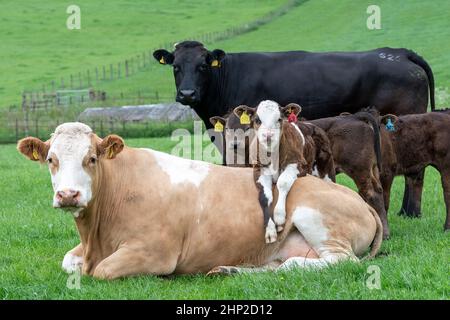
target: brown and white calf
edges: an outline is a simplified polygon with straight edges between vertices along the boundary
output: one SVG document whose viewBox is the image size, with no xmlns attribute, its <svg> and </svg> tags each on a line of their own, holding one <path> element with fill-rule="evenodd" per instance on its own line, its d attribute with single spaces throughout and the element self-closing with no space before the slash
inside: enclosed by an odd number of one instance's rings
<svg viewBox="0 0 450 320">
<path fill-rule="evenodd" d="M 284 119 L 283 115 L 287 109 L 297 114 L 302 110 L 298 104 L 290 104 L 282 108 L 274 101 L 267 100 L 262 102 L 255 108 L 240 106 L 233 111 L 239 118 L 246 112 L 251 118 L 251 127 L 254 131 L 255 136 L 250 145 L 250 161 L 253 165 L 255 182 L 260 190 L 259 199 L 266 218 L 269 214 L 269 209 L 273 201 L 272 187 L 275 182 L 279 195 L 273 213 L 273 220 L 269 218 L 266 229 L 266 243 L 276 242 L 277 232 L 283 231 L 286 215 L 285 201 L 291 187 L 297 177 L 306 175 L 308 171 L 308 164 L 304 158 L 305 137 L 295 123 L 291 123 Z"/>
<path fill-rule="evenodd" d="M 383 187 L 385 210 L 388 211 L 390 200 L 390 191 L 394 177 L 398 175 L 415 175 L 422 171 L 428 166 L 432 166 L 440 172 L 446 207 L 446 220 L 444 224 L 444 230 L 450 230 L 450 112 L 446 111 L 422 114 L 401 116 L 387 115 L 380 117 L 381 126 L 382 164 L 381 182 Z M 417 199 L 420 199 L 422 190 L 414 188 L 411 192 L 416 192 L 412 196 Z M 385 126 L 388 122 L 391 127 L 389 131 Z M 419 207 L 415 211 L 420 213 L 420 200 Z"/>
<path fill-rule="evenodd" d="M 48 165 L 54 191 L 53 206 L 72 211 L 82 242 L 67 253 L 63 261 L 63 268 L 69 272 L 81 266 L 84 274 L 104 279 L 111 279 L 142 274 L 164 275 L 235 271 L 239 272 L 298 267 L 322 267 L 344 260 L 356 260 L 372 246 L 369 256 L 374 256 L 380 247 L 382 227 L 376 213 L 358 194 L 347 188 L 309 176 L 296 179 L 286 200 L 287 219 L 284 230 L 279 234 L 277 243 L 265 245 L 257 189 L 253 180 L 253 170 L 249 168 L 231 168 L 180 158 L 153 150 L 126 147 L 120 137 L 113 135 L 101 139 L 86 125 L 79 123 L 66 123 L 59 126 L 49 140 L 44 142 L 36 138 L 28 137 L 18 142 L 18 150 L 28 158 Z M 255 268 L 224 267 L 223 266 L 246 265 Z"/>
<path fill-rule="evenodd" d="M 256 110 L 244 105 L 235 108 L 236 112 L 231 112 L 223 117 L 217 116 L 209 118 L 211 123 L 215 129 L 214 130 L 223 133 L 220 135 L 215 134 L 215 139 L 222 139 L 221 143 L 222 147 L 223 163 L 228 166 L 237 167 L 249 167 L 253 165 L 250 162 L 250 143 L 255 137 L 255 133 L 252 127 L 251 121 L 244 123 L 240 120 L 242 113 L 246 112 L 250 117 Z M 304 169 L 306 173 L 314 175 L 328 181 L 335 181 L 335 170 L 329 142 L 325 132 L 315 125 L 296 122 L 297 125 L 303 135 L 304 139 L 303 155 L 306 162 Z M 276 240 L 276 233 L 273 222 L 271 218 L 267 201 L 263 188 L 260 184 L 260 201 L 263 208 L 264 218 L 264 227 L 266 230 L 266 241 L 269 243 Z M 296 115 L 301 111 L 298 105 L 292 105 L 293 107 L 281 109 L 281 116 L 286 120 L 293 111 Z"/>
</svg>

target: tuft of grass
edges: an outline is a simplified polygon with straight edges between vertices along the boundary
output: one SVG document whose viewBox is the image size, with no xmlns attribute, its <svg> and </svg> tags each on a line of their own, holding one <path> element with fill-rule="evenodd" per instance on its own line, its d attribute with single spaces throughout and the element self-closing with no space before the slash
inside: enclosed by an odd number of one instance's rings
<svg viewBox="0 0 450 320">
<path fill-rule="evenodd" d="M 401 206 L 404 178 L 397 178 L 393 184 L 391 209 L 389 215 L 392 232 L 392 239 L 384 242 L 380 254 L 374 259 L 357 264 L 345 262 L 320 271 L 295 270 L 288 272 L 252 274 L 227 277 L 207 277 L 203 275 L 168 277 L 145 276 L 108 282 L 82 276 L 80 290 L 66 288 L 68 275 L 63 272 L 60 266 L 65 253 L 79 243 L 79 238 L 72 218 L 60 211 L 51 208 L 52 188 L 47 168 L 27 160 L 15 150 L 15 145 L 0 145 L 0 189 L 2 193 L 0 200 L 0 237 L 2 245 L 0 257 L 0 299 L 446 299 L 450 299 L 449 266 L 449 233 L 444 233 L 442 227 L 446 215 L 439 174 L 435 169 L 427 168 L 423 199 L 423 217 L 419 219 L 404 218 L 395 214 Z M 125 140 L 128 145 L 138 147 L 148 147 L 169 153 L 178 142 L 167 138 L 141 138 Z M 381 273 L 381 290 L 371 290 L 365 285 L 369 277 L 368 267 L 372 265 L 379 266 Z M 337 181 L 354 189 L 354 185 L 348 177 L 340 175 Z"/>
</svg>

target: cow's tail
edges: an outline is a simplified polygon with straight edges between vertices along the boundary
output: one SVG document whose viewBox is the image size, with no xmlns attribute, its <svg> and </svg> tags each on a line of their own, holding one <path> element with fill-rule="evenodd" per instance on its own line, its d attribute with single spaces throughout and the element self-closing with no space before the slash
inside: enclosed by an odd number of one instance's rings
<svg viewBox="0 0 450 320">
<path fill-rule="evenodd" d="M 380 175 L 382 171 L 381 144 L 380 133 L 379 123 L 376 121 L 374 116 L 368 112 L 359 112 L 354 115 L 357 119 L 358 119 L 362 121 L 368 122 L 371 127 L 373 128 L 374 134 L 374 149 L 376 157 L 377 163 L 377 165 Z"/>
<path fill-rule="evenodd" d="M 434 111 L 435 109 L 435 89 L 434 76 L 431 68 L 427 62 L 420 56 L 414 52 L 410 50 L 409 49 L 408 56 L 407 54 L 408 59 L 422 68 L 425 72 L 427 74 L 429 86 L 429 90 L 430 100 L 431 110 Z"/>
</svg>

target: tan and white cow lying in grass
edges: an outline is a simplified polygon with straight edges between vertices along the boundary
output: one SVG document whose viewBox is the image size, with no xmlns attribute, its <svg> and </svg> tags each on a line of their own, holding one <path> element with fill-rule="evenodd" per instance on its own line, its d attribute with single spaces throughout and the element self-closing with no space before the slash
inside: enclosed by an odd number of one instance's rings
<svg viewBox="0 0 450 320">
<path fill-rule="evenodd" d="M 265 244 L 257 189 L 253 181 L 253 169 L 232 168 L 179 158 L 152 150 L 126 147 L 120 137 L 113 135 L 101 139 L 86 125 L 79 123 L 66 123 L 57 127 L 50 140 L 45 142 L 31 137 L 19 141 L 18 150 L 32 160 L 48 164 L 54 190 L 53 206 L 66 209 L 73 214 L 82 242 L 66 254 L 63 263 L 64 270 L 71 271 L 81 266 L 83 273 L 99 278 L 110 279 L 141 274 L 157 275 L 249 271 L 308 266 L 324 266 L 343 260 L 355 260 L 372 246 L 369 256 L 374 256 L 381 245 L 382 227 L 375 211 L 350 189 L 309 176 L 297 179 L 287 198 L 287 218 L 284 230 L 279 234 L 277 243 Z"/>
</svg>

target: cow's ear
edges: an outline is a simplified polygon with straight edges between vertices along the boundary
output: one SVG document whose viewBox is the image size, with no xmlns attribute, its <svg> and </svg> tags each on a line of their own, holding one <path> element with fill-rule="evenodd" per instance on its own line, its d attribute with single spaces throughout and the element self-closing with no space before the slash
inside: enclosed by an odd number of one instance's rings
<svg viewBox="0 0 450 320">
<path fill-rule="evenodd" d="M 155 50 L 153 53 L 154 58 L 161 64 L 166 65 L 164 64 L 172 65 L 172 64 L 174 60 L 174 55 L 168 51 L 164 49 L 158 49 L 160 50 Z"/>
<path fill-rule="evenodd" d="M 394 132 L 397 130 L 397 126 L 398 118 L 397 116 L 390 114 L 388 114 L 381 117 L 380 122 L 385 125 L 386 130 L 390 132 Z"/>
<path fill-rule="evenodd" d="M 219 49 L 216 49 L 211 52 L 208 53 L 206 62 L 212 66 L 213 67 L 220 67 L 221 65 L 222 60 L 224 59 L 226 54 L 223 50 Z"/>
<path fill-rule="evenodd" d="M 97 152 L 99 156 L 101 155 L 105 155 L 108 159 L 112 159 L 114 158 L 123 150 L 124 146 L 124 140 L 120 137 L 116 135 L 109 135 L 106 137 L 98 143 L 97 148 L 98 152 Z"/>
<path fill-rule="evenodd" d="M 46 161 L 48 153 L 50 146 L 50 142 L 44 142 L 37 138 L 33 137 L 27 137 L 20 140 L 17 145 L 17 150 L 28 158 L 33 161 L 39 161 L 42 163 Z"/>
<path fill-rule="evenodd" d="M 233 110 L 233 112 L 238 118 L 242 118 L 241 117 L 244 112 L 248 115 L 251 116 L 256 113 L 256 108 L 252 108 L 245 105 L 241 105 L 237 107 Z"/>
<path fill-rule="evenodd" d="M 302 109 L 303 108 L 299 105 L 295 103 L 290 103 L 284 107 L 280 107 L 282 115 L 287 118 L 288 117 L 293 113 L 298 117 Z"/>
<path fill-rule="evenodd" d="M 218 116 L 213 116 L 215 117 L 210 117 L 209 120 L 212 125 L 215 126 L 217 122 L 219 122 L 223 125 L 225 125 L 226 121 L 226 119 L 222 117 Z"/>
<path fill-rule="evenodd" d="M 226 123 L 226 119 L 222 117 L 218 116 L 214 116 L 214 117 L 209 118 L 210 123 L 212 124 L 215 132 L 223 132 Z"/>
<path fill-rule="evenodd" d="M 395 115 L 391 114 L 387 114 L 383 116 L 382 116 L 380 120 L 381 123 L 386 125 L 389 121 L 393 124 L 395 125 L 398 120 L 398 117 Z"/>
</svg>

